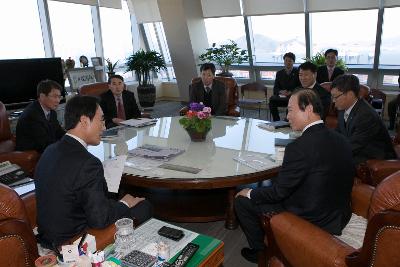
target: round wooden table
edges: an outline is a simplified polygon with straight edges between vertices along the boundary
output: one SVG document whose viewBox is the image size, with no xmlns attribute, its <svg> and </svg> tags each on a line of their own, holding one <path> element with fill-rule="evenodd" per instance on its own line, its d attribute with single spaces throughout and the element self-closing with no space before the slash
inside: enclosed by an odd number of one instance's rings
<svg viewBox="0 0 400 267">
<path fill-rule="evenodd" d="M 179 123 L 179 117 L 165 117 L 159 119 L 156 125 L 140 128 L 121 128 L 116 139 L 104 141 L 98 146 L 89 148 L 90 152 L 103 160 L 119 154 L 124 154 L 129 150 L 148 144 L 171 148 L 178 148 L 184 150 L 184 152 L 168 161 L 170 164 L 200 169 L 198 173 L 192 173 L 148 166 L 144 164 L 138 164 L 135 168 L 130 162 L 129 156 L 124 171 L 121 187 L 123 191 L 135 195 L 143 195 L 151 201 L 155 209 L 156 217 L 170 221 L 191 222 L 200 222 L 222 220 L 226 219 L 226 227 L 231 230 L 237 227 L 233 204 L 238 186 L 254 183 L 260 183 L 278 174 L 280 163 L 274 161 L 275 147 L 275 138 L 290 139 L 291 132 L 290 127 L 270 132 L 257 126 L 265 121 L 247 118 L 221 118 L 217 117 L 212 119 L 212 129 L 204 142 L 191 142 L 189 136 Z M 249 163 L 253 159 L 259 169 L 255 169 L 237 161 L 233 158 L 246 159 Z"/>
</svg>

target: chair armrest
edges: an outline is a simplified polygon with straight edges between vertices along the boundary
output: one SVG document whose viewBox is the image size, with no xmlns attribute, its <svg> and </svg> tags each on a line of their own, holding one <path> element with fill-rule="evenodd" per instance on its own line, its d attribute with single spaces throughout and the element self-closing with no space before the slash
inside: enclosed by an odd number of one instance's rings
<svg viewBox="0 0 400 267">
<path fill-rule="evenodd" d="M 40 155 L 38 152 L 32 150 L 30 151 L 16 151 L 5 153 L 0 154 L 0 162 L 7 161 L 7 160 L 13 163 L 18 165 L 25 171 L 29 174 L 33 176 L 34 170 L 36 164 L 39 159 Z"/>
<path fill-rule="evenodd" d="M 301 218 L 288 212 L 284 212 L 272 217 L 270 221 L 270 225 L 274 240 L 281 254 L 290 265 L 295 267 L 300 266 L 329 267 L 327 266 L 345 266 L 345 256 L 355 251 L 355 249 L 339 240 L 332 235 L 316 226 Z"/>
<path fill-rule="evenodd" d="M 31 227 L 31 229 L 35 228 L 37 223 L 36 218 L 37 216 L 36 211 L 37 213 L 36 199 L 35 192 L 29 192 L 31 193 L 26 194 L 21 197 L 21 199 L 24 204 L 27 216 L 28 219 Z"/>
<path fill-rule="evenodd" d="M 0 221 L 0 251 L 1 249 L 0 257 L 2 265 L 9 266 L 24 266 L 28 263 L 29 266 L 35 266 L 34 262 L 38 256 L 39 257 L 38 253 L 36 240 L 31 228 L 27 225 L 24 221 L 12 218 L 7 219 Z M 19 239 L 21 244 L 23 251 L 21 251 L 20 246 L 13 246 L 11 247 L 9 242 L 6 241 L 7 237 L 11 238 L 14 236 Z M 10 243 L 16 245 L 15 242 Z M 13 264 L 8 264 L 11 262 Z M 21 260 L 21 256 L 23 257 Z"/>
<path fill-rule="evenodd" d="M 368 213 L 371 200 L 374 189 L 375 188 L 371 186 L 363 183 L 359 183 L 353 185 L 351 198 L 352 196 L 352 209 L 354 213 L 365 218 L 368 218 Z"/>
<path fill-rule="evenodd" d="M 240 109 L 237 105 L 236 107 L 231 107 L 233 108 L 228 109 L 227 114 L 227 116 L 240 117 Z"/>
<path fill-rule="evenodd" d="M 360 251 L 356 251 L 346 257 L 347 266 L 351 267 L 374 266 L 396 266 L 400 261 L 400 255 L 398 252 L 398 246 L 395 245 L 400 238 L 400 212 L 396 210 L 386 210 L 373 216 L 368 223 L 364 240 L 363 245 Z"/>
<path fill-rule="evenodd" d="M 371 177 L 371 181 L 372 185 L 376 186 L 377 185 L 385 178 L 391 174 L 399 170 L 400 168 L 400 160 L 368 160 L 367 163 L 366 163 L 370 171 Z"/>
<path fill-rule="evenodd" d="M 179 112 L 180 116 L 182 116 L 186 115 L 186 114 L 189 109 L 188 107 L 182 107 Z"/>
</svg>

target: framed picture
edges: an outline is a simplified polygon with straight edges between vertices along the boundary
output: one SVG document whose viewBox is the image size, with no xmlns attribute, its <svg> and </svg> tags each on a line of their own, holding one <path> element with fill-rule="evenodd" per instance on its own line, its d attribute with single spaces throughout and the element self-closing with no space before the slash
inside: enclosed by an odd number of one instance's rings
<svg viewBox="0 0 400 267">
<path fill-rule="evenodd" d="M 95 69 L 92 67 L 89 67 L 85 68 L 75 68 L 67 70 L 68 79 L 70 84 L 70 90 L 73 91 L 78 91 L 79 87 L 82 85 L 96 82 L 95 75 Z"/>
<path fill-rule="evenodd" d="M 102 58 L 100 57 L 91 57 L 91 60 L 93 67 L 101 66 L 103 65 L 102 62 Z"/>
</svg>

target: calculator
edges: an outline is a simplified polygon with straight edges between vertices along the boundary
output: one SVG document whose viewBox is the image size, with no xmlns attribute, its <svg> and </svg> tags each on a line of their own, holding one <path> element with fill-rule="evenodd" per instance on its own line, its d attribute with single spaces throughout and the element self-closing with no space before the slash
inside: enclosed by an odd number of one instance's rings
<svg viewBox="0 0 400 267">
<path fill-rule="evenodd" d="M 138 250 L 133 250 L 121 259 L 121 266 L 124 267 L 148 267 L 153 266 L 157 259 L 156 257 Z"/>
</svg>

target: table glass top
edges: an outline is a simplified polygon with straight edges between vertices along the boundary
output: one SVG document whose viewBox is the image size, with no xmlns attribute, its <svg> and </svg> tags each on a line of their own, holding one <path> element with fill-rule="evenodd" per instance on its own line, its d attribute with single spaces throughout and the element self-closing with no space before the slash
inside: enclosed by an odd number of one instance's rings
<svg viewBox="0 0 400 267">
<path fill-rule="evenodd" d="M 280 163 L 274 160 L 275 150 L 275 138 L 288 139 L 297 134 L 286 128 L 270 131 L 256 126 L 267 121 L 248 118 L 212 118 L 212 128 L 204 142 L 192 142 L 187 132 L 179 123 L 180 117 L 165 117 L 159 119 L 155 125 L 139 128 L 126 127 L 118 130 L 118 137 L 104 140 L 97 146 L 90 146 L 88 150 L 102 161 L 118 155 L 123 155 L 135 148 L 147 144 L 155 145 L 163 147 L 184 149 L 184 152 L 168 161 L 170 164 L 201 169 L 197 174 L 192 173 L 166 169 L 158 167 L 148 168 L 135 167 L 134 164 L 130 164 L 129 156 L 124 169 L 125 173 L 137 176 L 160 178 L 186 178 L 190 179 L 234 176 L 252 173 L 258 171 L 233 159 L 235 157 L 253 159 L 257 162 L 262 162 L 267 169 L 278 167 Z"/>
</svg>

